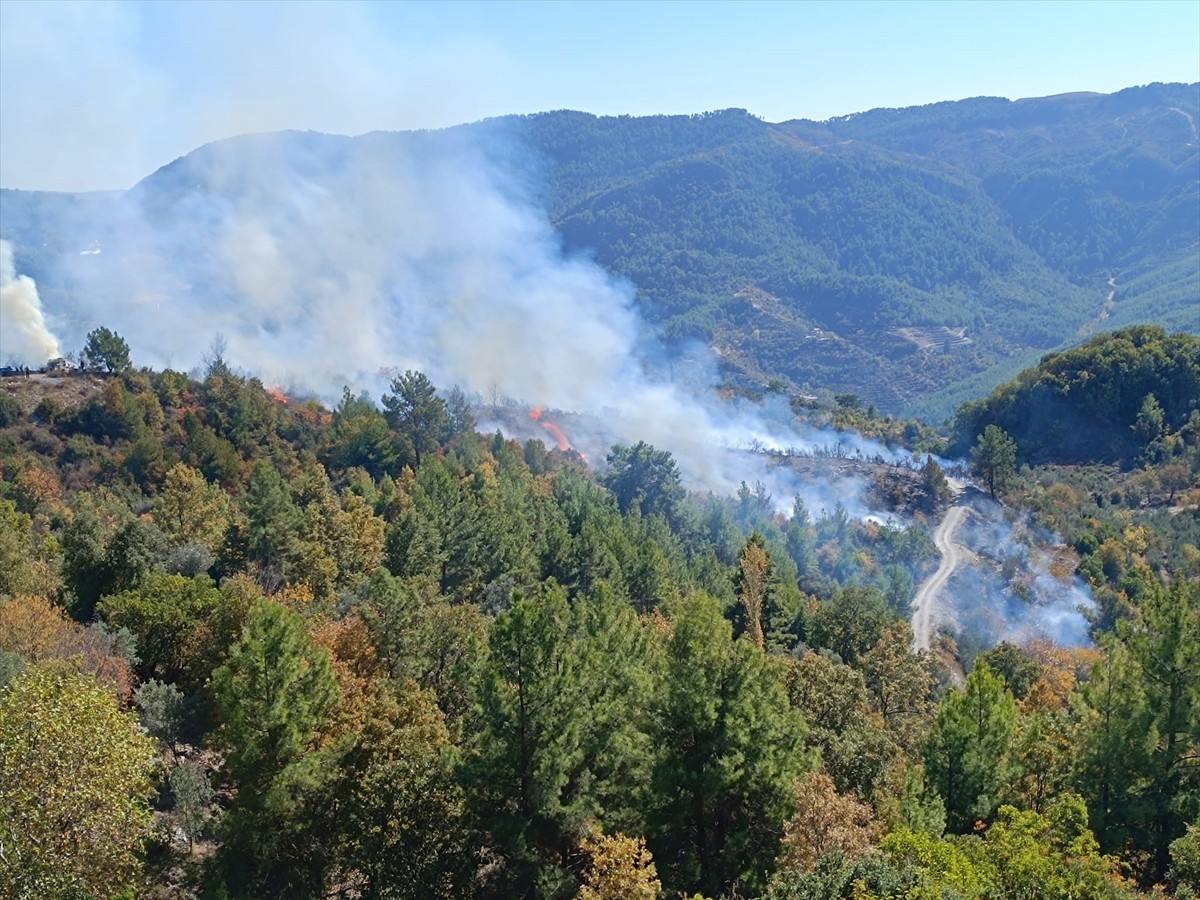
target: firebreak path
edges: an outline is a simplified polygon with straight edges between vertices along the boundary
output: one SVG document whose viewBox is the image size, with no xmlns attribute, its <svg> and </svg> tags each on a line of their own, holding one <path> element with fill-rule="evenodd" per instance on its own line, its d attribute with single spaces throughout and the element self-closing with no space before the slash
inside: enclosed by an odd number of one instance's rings
<svg viewBox="0 0 1200 900">
<path fill-rule="evenodd" d="M 921 584 L 913 601 L 912 627 L 913 633 L 913 651 L 930 650 L 933 627 L 936 621 L 936 600 L 951 576 L 961 563 L 966 548 L 954 540 L 955 532 L 964 520 L 968 510 L 967 506 L 956 506 L 950 509 L 934 533 L 933 540 L 941 554 L 941 561 L 937 570 Z"/>
</svg>

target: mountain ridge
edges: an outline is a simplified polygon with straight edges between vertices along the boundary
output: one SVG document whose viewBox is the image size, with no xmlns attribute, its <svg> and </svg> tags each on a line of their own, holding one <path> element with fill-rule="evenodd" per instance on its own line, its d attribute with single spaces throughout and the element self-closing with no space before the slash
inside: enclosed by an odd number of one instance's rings
<svg viewBox="0 0 1200 900">
<path fill-rule="evenodd" d="M 636 309 L 667 344 L 701 339 L 717 351 L 722 379 L 751 393 L 776 380 L 792 391 L 856 392 L 886 411 L 920 411 L 937 419 L 949 413 L 954 387 L 1010 369 L 1013 362 L 1079 342 L 1097 329 L 1144 321 L 1194 331 L 1200 292 L 1200 165 L 1194 123 L 1200 119 L 1200 85 L 1151 85 L 1108 94 L 1073 94 L 1027 99 L 973 98 L 899 109 L 876 109 L 819 122 L 799 119 L 770 124 L 739 108 L 688 116 L 604 117 L 569 110 L 503 117 L 438 131 L 374 132 L 354 138 L 296 131 L 240 136 L 211 143 L 157 170 L 121 196 L 105 216 L 95 210 L 114 198 L 4 191 L 3 233 L 17 245 L 17 259 L 53 301 L 66 301 L 81 285 L 56 271 L 57 260 L 86 232 L 107 232 L 87 239 L 119 248 L 124 221 L 136 216 L 198 248 L 176 276 L 200 296 L 220 279 L 203 247 L 211 247 L 232 210 L 247 210 L 253 197 L 274 204 L 299 186 L 313 196 L 342 189 L 358 167 L 375 166 L 383 177 L 412 177 L 453 151 L 483 161 L 506 195 L 530 203 L 550 220 L 569 254 L 587 257 L 636 286 Z M 966 338 L 937 345 L 902 337 L 910 329 L 947 329 Z M 737 295 L 749 286 L 778 301 L 756 308 Z"/>
</svg>

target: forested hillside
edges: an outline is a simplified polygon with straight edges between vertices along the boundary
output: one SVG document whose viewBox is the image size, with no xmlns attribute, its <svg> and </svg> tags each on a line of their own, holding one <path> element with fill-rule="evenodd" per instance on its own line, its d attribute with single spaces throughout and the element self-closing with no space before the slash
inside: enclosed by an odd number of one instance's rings
<svg viewBox="0 0 1200 900">
<path fill-rule="evenodd" d="M 4 191 L 0 236 L 15 243 L 18 269 L 38 279 L 49 309 L 66 321 L 93 322 L 95 305 L 140 319 L 148 308 L 207 311 L 282 289 L 261 272 L 244 273 L 251 256 L 266 273 L 278 271 L 279 233 L 307 227 L 304 252 L 329 253 L 333 276 L 351 284 L 368 277 L 387 235 L 410 236 L 429 205 L 454 205 L 476 187 L 480 159 L 504 197 L 530 203 L 553 224 L 569 253 L 586 255 L 631 284 L 640 316 L 671 348 L 698 339 L 716 350 L 720 377 L 746 391 L 776 383 L 793 392 L 854 392 L 883 412 L 914 410 L 935 422 L 1053 348 L 1074 345 L 1103 329 L 1142 322 L 1195 331 L 1200 297 L 1200 138 L 1200 85 L 1155 85 L 1105 95 L 1079 94 L 1015 101 L 986 97 L 901 110 L 876 110 L 822 122 L 766 123 L 736 109 L 696 116 L 604 117 L 565 111 L 498 119 L 439 132 L 375 134 L 352 138 L 292 133 L 237 138 L 202 148 L 154 173 L 125 194 L 72 197 Z M 420 304 L 441 303 L 389 273 L 372 286 L 400 318 L 421 317 Z M 409 181 L 435 181 L 446 166 L 461 168 L 454 189 L 426 198 Z M 438 260 L 418 241 L 419 274 L 426 277 Z M 336 205 L 339 196 L 371 209 L 350 214 Z M 475 225 L 495 211 L 486 206 L 461 218 Z M 279 324 L 270 318 L 250 325 L 272 332 Z M 314 276 L 292 290 L 312 290 Z"/>
<path fill-rule="evenodd" d="M 966 404 L 956 414 L 957 437 L 952 449 L 964 454 L 987 425 L 996 425 L 1011 434 L 1020 449 L 1021 461 L 1137 463 L 1158 462 L 1173 456 L 1175 444 L 1200 427 L 1200 338 L 1183 332 L 1168 335 L 1161 327 L 1137 326 L 1099 336 L 1071 350 L 1047 355 L 1036 365 L 995 390 L 987 399 Z"/>
<path fill-rule="evenodd" d="M 406 370 L 378 398 L 346 392 L 334 408 L 286 397 L 211 354 L 202 377 L 132 367 L 122 338 L 106 330 L 88 342 L 113 372 L 3 379 L 0 394 L 0 894 L 16 897 L 311 897 L 648 898 L 1135 897 L 1155 886 L 1180 899 L 1200 892 L 1200 522 L 1200 435 L 1163 396 L 1162 449 L 1139 473 L 1008 465 L 995 479 L 1000 495 L 1071 541 L 1068 558 L 1097 597 L 1093 647 L 1003 643 L 976 655 L 958 681 L 946 639 L 936 655 L 913 652 L 908 617 L 915 581 L 937 564 L 928 528 L 949 498 L 945 476 L 931 457 L 919 477 L 926 490 L 909 526 L 852 519 L 843 508 L 780 512 L 760 484 L 727 498 L 686 491 L 672 455 L 642 442 L 613 446 L 595 473 L 576 453 L 479 433 L 465 397 Z M 1185 339 L 1141 328 L 1078 351 L 1072 384 L 1119 349 L 1137 370 L 1174 378 L 1165 346 Z M 916 442 L 929 436 L 840 398 L 837 421 Z M 1027 379 L 1000 392 L 1019 406 Z M 977 451 L 976 472 L 1004 462 Z"/>
</svg>

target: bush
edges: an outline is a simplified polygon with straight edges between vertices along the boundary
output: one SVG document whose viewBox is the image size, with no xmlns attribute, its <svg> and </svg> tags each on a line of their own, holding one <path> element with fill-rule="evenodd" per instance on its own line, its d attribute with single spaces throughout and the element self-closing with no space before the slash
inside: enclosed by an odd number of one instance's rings
<svg viewBox="0 0 1200 900">
<path fill-rule="evenodd" d="M 7 427 L 20 421 L 23 416 L 21 408 L 19 404 L 14 397 L 7 393 L 0 393 L 0 428 Z"/>
<path fill-rule="evenodd" d="M 43 424 L 50 425 L 55 424 L 61 412 L 57 404 L 50 398 L 46 397 L 41 400 L 31 413 L 30 418 L 35 424 Z"/>
</svg>

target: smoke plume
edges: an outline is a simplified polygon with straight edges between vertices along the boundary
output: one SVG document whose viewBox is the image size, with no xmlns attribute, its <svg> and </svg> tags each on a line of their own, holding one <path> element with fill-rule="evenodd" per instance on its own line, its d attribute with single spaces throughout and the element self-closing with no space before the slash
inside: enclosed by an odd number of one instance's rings
<svg viewBox="0 0 1200 900">
<path fill-rule="evenodd" d="M 613 443 L 643 440 L 673 452 L 690 487 L 731 494 L 741 482 L 763 481 L 787 511 L 798 488 L 795 477 L 744 449 L 804 450 L 843 442 L 852 454 L 895 456 L 887 448 L 829 432 L 797 433 L 786 401 L 760 407 L 717 400 L 715 360 L 705 350 L 667 351 L 636 313 L 633 285 L 611 276 L 588 256 L 567 252 L 536 197 L 544 193 L 539 162 L 522 146 L 518 122 L 507 120 L 482 128 L 425 133 L 376 133 L 354 139 L 296 132 L 242 137 L 209 145 L 159 171 L 130 191 L 104 222 L 85 223 L 64 259 L 76 307 L 69 311 L 80 332 L 101 323 L 125 336 L 137 364 L 195 366 L 215 334 L 225 336 L 227 361 L 272 383 L 334 402 L 345 385 L 378 398 L 395 370 L 420 369 L 443 389 L 456 385 L 480 396 L 503 395 L 527 406 L 591 414 L 569 429 L 571 443 L 599 463 Z M 849 506 L 867 514 L 853 487 L 840 486 Z M 535 436 L 548 436 L 543 426 L 531 422 Z M 97 244 L 104 252 L 80 254 Z"/>
<path fill-rule="evenodd" d="M 60 356 L 60 342 L 47 326 L 35 282 L 28 276 L 16 274 L 12 244 L 5 240 L 0 240 L 0 357 L 15 364 L 41 366 L 50 359 Z"/>
<path fill-rule="evenodd" d="M 1025 520 L 1008 521 L 1003 507 L 979 494 L 971 505 L 972 513 L 958 539 L 976 555 L 976 562 L 957 573 L 950 592 L 953 617 L 959 625 L 959 634 L 986 648 L 1004 640 L 1023 645 L 1034 639 L 1048 639 L 1065 646 L 1084 646 L 1090 644 L 1088 613 L 1096 608 L 1086 584 L 1073 571 L 1073 566 L 1056 565 L 1053 550 L 1064 548 L 1054 535 L 1033 527 Z"/>
</svg>

